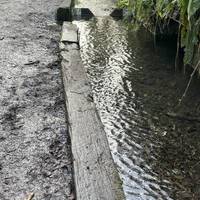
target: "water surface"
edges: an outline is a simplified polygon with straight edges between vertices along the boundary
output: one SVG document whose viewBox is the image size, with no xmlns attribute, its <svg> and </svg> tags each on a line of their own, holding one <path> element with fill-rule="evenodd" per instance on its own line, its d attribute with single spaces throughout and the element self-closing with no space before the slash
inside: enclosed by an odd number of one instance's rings
<svg viewBox="0 0 200 200">
<path fill-rule="evenodd" d="M 84 65 L 91 84 L 95 103 L 106 131 L 111 151 L 118 168 L 127 200 L 147 200 L 196 199 L 200 199 L 199 182 L 200 144 L 199 127 L 199 123 L 191 121 L 168 117 L 167 112 L 177 112 L 177 106 L 178 100 L 183 92 L 189 78 L 179 73 L 174 73 L 174 65 L 175 47 L 173 48 L 170 43 L 158 44 L 156 48 L 151 35 L 143 30 L 135 31 L 131 28 L 127 27 L 123 22 L 104 17 L 91 20 L 87 22 L 76 21 L 80 31 L 80 36 L 81 54 Z M 192 86 L 190 93 L 179 110 L 184 116 L 195 112 L 199 116 L 199 111 L 198 107 L 199 103 L 198 87 Z M 194 102 L 194 107 L 189 106 Z M 193 85 L 200 84 L 198 81 Z"/>
</svg>

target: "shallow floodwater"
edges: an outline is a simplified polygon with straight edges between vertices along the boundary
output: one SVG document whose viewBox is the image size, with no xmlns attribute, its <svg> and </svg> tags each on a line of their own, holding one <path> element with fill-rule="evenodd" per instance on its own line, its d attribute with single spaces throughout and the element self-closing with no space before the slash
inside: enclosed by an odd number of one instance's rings
<svg viewBox="0 0 200 200">
<path fill-rule="evenodd" d="M 163 44 L 159 43 L 156 47 L 151 35 L 143 30 L 136 31 L 132 28 L 127 27 L 122 21 L 116 21 L 110 18 L 97 18 L 87 22 L 76 21 L 77 26 L 79 27 L 80 35 L 81 54 L 87 74 L 90 80 L 95 103 L 106 131 L 111 151 L 118 168 L 127 200 L 141 200 L 200 199 L 200 190 L 199 185 L 200 181 L 200 168 L 199 163 L 200 147 L 199 124 L 198 120 L 188 120 L 187 117 L 171 117 L 167 113 L 175 112 L 179 112 L 180 116 L 188 116 L 195 113 L 195 117 L 199 117 L 199 88 L 194 86 L 199 84 L 198 80 L 192 84 L 190 91 L 181 108 L 177 108 L 178 100 L 181 96 L 187 83 L 188 78 L 180 73 L 174 73 L 174 65 L 175 47 L 169 46 L 170 42 Z"/>
</svg>

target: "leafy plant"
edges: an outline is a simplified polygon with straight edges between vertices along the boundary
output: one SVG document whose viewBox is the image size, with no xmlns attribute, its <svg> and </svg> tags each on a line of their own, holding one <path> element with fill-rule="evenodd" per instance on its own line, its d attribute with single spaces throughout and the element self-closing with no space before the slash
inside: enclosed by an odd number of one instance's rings
<svg viewBox="0 0 200 200">
<path fill-rule="evenodd" d="M 118 0 L 117 6 L 121 8 L 124 8 L 127 7 L 125 8 L 129 7 L 129 0 L 120 0 L 119 2 Z"/>
<path fill-rule="evenodd" d="M 156 26 L 168 26 L 169 20 L 173 20 L 179 23 L 179 34 L 180 44 L 178 40 L 178 46 L 184 48 L 184 64 L 197 65 L 199 58 L 194 56 L 196 52 L 196 50 L 200 44 L 200 0 L 118 0 L 118 4 L 121 7 L 125 7 L 131 9 L 134 16 L 136 20 L 140 22 L 148 28 L 149 30 L 154 31 Z"/>
</svg>

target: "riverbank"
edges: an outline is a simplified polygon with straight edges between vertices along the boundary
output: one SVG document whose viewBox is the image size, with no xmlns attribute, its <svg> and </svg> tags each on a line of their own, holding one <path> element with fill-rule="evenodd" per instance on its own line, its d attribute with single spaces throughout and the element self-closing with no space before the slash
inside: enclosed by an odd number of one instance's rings
<svg viewBox="0 0 200 200">
<path fill-rule="evenodd" d="M 55 23 L 55 13 L 62 0 L 50 1 L 49 0 L 41 1 L 5 0 L 0 3 L 1 18 L 0 31 L 0 43 L 1 47 L 0 52 L 0 90 L 1 94 L 0 99 L 0 183 L 0 200 L 13 199 L 18 200 L 27 199 L 30 194 L 34 193 L 34 200 L 40 200 L 44 199 L 53 200 L 57 199 L 62 200 L 72 198 L 72 164 L 70 140 L 66 124 L 66 118 L 63 87 L 61 75 L 61 70 L 58 44 L 60 37 L 61 27 Z"/>
<path fill-rule="evenodd" d="M 200 27 L 200 2 L 191 1 L 185 1 L 171 0 L 167 1 L 159 0 L 152 1 L 132 0 L 128 1 L 124 0 L 118 0 L 118 6 L 127 8 L 133 17 L 135 22 L 139 23 L 143 25 L 154 34 L 154 38 L 159 35 L 166 37 L 176 34 L 172 37 L 175 37 L 177 45 L 177 55 L 175 59 L 175 68 L 177 69 L 180 59 L 182 62 L 182 66 L 185 72 L 185 67 L 194 67 L 195 71 L 199 71 L 199 49 L 200 41 L 199 37 Z"/>
</svg>

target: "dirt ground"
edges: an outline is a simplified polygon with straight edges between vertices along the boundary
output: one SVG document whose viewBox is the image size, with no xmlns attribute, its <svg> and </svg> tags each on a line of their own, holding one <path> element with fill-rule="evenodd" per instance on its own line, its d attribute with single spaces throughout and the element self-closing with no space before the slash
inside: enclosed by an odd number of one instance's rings
<svg viewBox="0 0 200 200">
<path fill-rule="evenodd" d="M 33 200 L 65 200 L 70 198 L 72 187 L 72 172 L 70 142 L 69 136 L 67 131 L 62 80 L 58 53 L 58 42 L 60 35 L 60 28 L 55 22 L 55 11 L 62 0 L 1 0 L 0 3 L 0 71 L 0 162 L 0 200 L 23 200 L 27 199 L 31 192 L 35 194 Z"/>
</svg>

